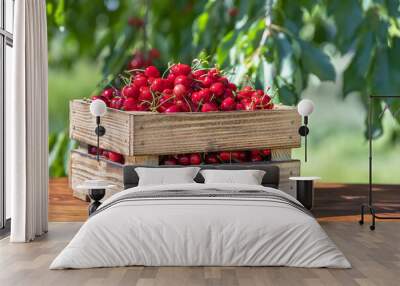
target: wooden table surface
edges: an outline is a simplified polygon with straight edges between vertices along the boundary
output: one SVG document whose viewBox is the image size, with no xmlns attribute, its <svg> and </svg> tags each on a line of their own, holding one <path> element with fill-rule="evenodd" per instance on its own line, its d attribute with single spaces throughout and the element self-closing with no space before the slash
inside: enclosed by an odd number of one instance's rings
<svg viewBox="0 0 400 286">
<path fill-rule="evenodd" d="M 316 218 L 320 221 L 359 221 L 360 203 L 366 202 L 368 193 L 368 185 L 324 183 L 316 183 L 315 200 L 313 212 Z M 68 178 L 58 178 L 50 180 L 49 189 L 49 220 L 55 222 L 76 221 L 85 221 L 87 218 L 87 209 L 88 203 L 72 197 L 72 191 L 68 186 Z M 400 185 L 376 185 L 374 191 L 374 197 L 375 205 L 382 208 L 382 213 L 389 214 L 396 211 L 400 211 Z"/>
</svg>

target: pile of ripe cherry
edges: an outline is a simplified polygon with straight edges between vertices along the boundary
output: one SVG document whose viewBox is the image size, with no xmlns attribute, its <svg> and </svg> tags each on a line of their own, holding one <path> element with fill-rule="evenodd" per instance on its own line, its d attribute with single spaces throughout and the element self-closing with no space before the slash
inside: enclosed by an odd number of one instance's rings
<svg viewBox="0 0 400 286">
<path fill-rule="evenodd" d="M 129 63 L 128 68 L 134 68 L 129 71 L 130 77 L 126 79 L 126 84 L 120 89 L 113 87 L 106 87 L 100 95 L 92 96 L 92 100 L 99 99 L 104 101 L 108 107 L 128 111 L 150 111 L 162 113 L 191 112 L 210 112 L 223 111 L 269 109 L 274 108 L 270 95 L 262 90 L 257 90 L 250 86 L 244 86 L 241 90 L 216 68 L 205 69 L 180 63 L 171 65 L 163 76 L 155 66 L 150 65 L 143 69 L 136 69 L 144 63 L 136 63 L 136 57 Z M 263 150 L 239 151 L 232 152 L 199 153 L 163 156 L 160 163 L 170 165 L 187 165 L 210 164 L 233 162 L 254 162 L 266 160 L 270 160 L 270 149 Z M 100 150 L 100 154 L 111 161 L 123 163 L 124 159 L 122 155 L 112 151 Z M 88 151 L 92 154 L 98 153 L 96 147 L 90 146 Z"/>
<path fill-rule="evenodd" d="M 92 99 L 102 99 L 109 107 L 127 111 L 150 111 L 164 113 L 187 112 L 201 112 L 224 111 L 242 110 L 273 109 L 273 105 L 270 95 L 262 90 L 257 90 L 250 86 L 245 86 L 240 90 L 232 83 L 216 68 L 206 69 L 193 69 L 188 65 L 179 63 L 171 66 L 168 71 L 168 75 L 162 77 L 159 70 L 154 66 L 149 66 L 143 70 L 131 70 L 131 76 L 121 90 L 111 87 L 104 89 L 101 94 L 93 96 Z"/>
<path fill-rule="evenodd" d="M 256 149 L 249 151 L 223 151 L 219 152 L 197 153 L 175 155 L 161 156 L 159 164 L 162 165 L 189 165 L 212 164 L 229 163 L 252 162 L 271 161 L 271 149 L 266 149 L 260 150 Z M 124 158 L 121 154 L 111 151 L 100 149 L 99 154 L 103 157 L 111 161 L 116 162 L 123 164 L 124 162 Z M 89 146 L 89 153 L 93 155 L 97 155 L 97 147 L 93 146 Z"/>
</svg>

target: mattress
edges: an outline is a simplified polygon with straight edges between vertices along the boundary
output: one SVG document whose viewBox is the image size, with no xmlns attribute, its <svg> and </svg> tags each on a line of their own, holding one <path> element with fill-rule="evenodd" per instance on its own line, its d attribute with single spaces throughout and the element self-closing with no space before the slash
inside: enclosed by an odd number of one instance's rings
<svg viewBox="0 0 400 286">
<path fill-rule="evenodd" d="M 84 224 L 72 240 L 50 265 L 51 269 L 106 267 L 114 267 L 140 265 L 149 266 L 276 266 L 350 268 L 350 264 L 343 254 L 330 239 L 312 215 L 294 198 L 276 189 L 261 186 L 230 184 L 194 184 L 188 184 L 135 187 L 116 194 L 105 201 L 100 207 Z"/>
</svg>

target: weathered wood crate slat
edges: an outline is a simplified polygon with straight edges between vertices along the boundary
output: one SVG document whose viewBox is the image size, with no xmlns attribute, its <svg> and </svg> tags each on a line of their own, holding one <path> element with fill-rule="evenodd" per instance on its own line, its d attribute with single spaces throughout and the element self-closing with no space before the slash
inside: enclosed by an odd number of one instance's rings
<svg viewBox="0 0 400 286">
<path fill-rule="evenodd" d="M 102 118 L 102 124 L 106 129 L 106 133 L 99 142 L 102 148 L 120 153 L 129 156 L 178 154 L 187 153 L 255 149 L 259 148 L 288 149 L 300 147 L 300 138 L 298 131 L 301 124 L 301 118 L 294 108 L 282 106 L 274 110 L 244 111 L 199 113 L 185 113 L 161 114 L 146 112 L 127 112 L 111 109 Z M 75 100 L 70 102 L 70 134 L 71 138 L 87 144 L 96 145 L 97 139 L 94 132 L 95 126 L 95 118 L 89 113 L 89 103 L 82 100 Z"/>
<path fill-rule="evenodd" d="M 124 165 L 112 162 L 102 158 L 97 163 L 96 156 L 88 154 L 83 150 L 78 149 L 71 152 L 70 171 L 70 183 L 74 193 L 74 196 L 83 200 L 87 200 L 86 191 L 78 190 L 76 187 L 85 180 L 94 179 L 104 179 L 109 181 L 117 187 L 107 190 L 107 197 L 115 193 L 123 190 L 123 171 Z M 288 160 L 286 161 L 275 161 L 260 163 L 258 164 L 263 164 L 277 166 L 280 168 L 280 178 L 279 189 L 294 196 L 295 196 L 295 186 L 294 182 L 289 180 L 289 176 L 299 176 L 300 172 L 300 161 L 296 160 Z"/>
</svg>

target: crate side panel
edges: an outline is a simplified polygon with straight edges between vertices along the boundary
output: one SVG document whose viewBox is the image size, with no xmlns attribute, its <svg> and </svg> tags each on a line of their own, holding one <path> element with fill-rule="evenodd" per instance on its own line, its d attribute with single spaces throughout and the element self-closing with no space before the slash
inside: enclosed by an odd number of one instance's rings
<svg viewBox="0 0 400 286">
<path fill-rule="evenodd" d="M 98 162 L 95 156 L 87 154 L 79 150 L 75 150 L 71 152 L 71 168 L 70 177 L 71 187 L 74 192 L 74 196 L 75 196 L 81 199 L 84 199 L 86 195 L 86 190 L 79 190 L 77 186 L 87 180 L 97 179 L 106 180 L 110 182 L 116 186 L 116 187 L 107 190 L 106 197 L 123 190 L 123 165 L 115 163 L 102 159 Z"/>
<path fill-rule="evenodd" d="M 258 111 L 250 112 L 232 112 L 198 113 L 186 114 L 180 113 L 168 115 L 162 114 L 134 116 L 134 132 L 135 136 L 132 142 L 134 155 L 159 154 L 174 154 L 196 152 L 205 152 L 225 150 L 234 150 L 260 148 L 293 148 L 300 147 L 300 137 L 297 132 L 301 122 L 301 118 L 295 110 L 289 109 L 279 110 Z"/>
<path fill-rule="evenodd" d="M 108 111 L 101 119 L 101 125 L 105 127 L 106 131 L 105 135 L 100 138 L 100 146 L 105 149 L 117 152 L 126 155 L 130 155 L 129 149 L 130 141 L 130 117 L 129 113 L 119 111 L 112 109 L 108 109 Z M 97 137 L 95 133 L 96 123 L 96 119 L 90 112 L 89 108 L 90 104 L 81 100 L 75 100 L 70 102 L 70 137 L 81 142 L 92 145 L 97 146 Z"/>
</svg>

